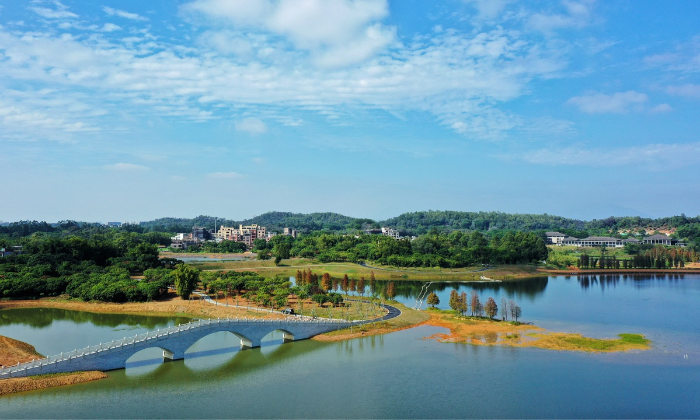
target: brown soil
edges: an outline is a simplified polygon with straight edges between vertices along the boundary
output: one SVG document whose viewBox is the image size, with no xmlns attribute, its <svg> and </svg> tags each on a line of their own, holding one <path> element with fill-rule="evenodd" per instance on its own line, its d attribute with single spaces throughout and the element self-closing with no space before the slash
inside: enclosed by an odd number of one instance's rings
<svg viewBox="0 0 700 420">
<path fill-rule="evenodd" d="M 4 336 L 0 336 L 0 366 L 10 366 L 34 360 L 44 358 L 44 356 L 38 353 L 32 345 Z"/>
<path fill-rule="evenodd" d="M 102 379 L 108 377 L 105 373 L 98 371 L 90 371 L 86 372 L 80 372 L 63 374 L 43 375 L 29 377 L 0 380 L 0 395 L 22 392 L 66 385 L 70 385 Z"/>
</svg>

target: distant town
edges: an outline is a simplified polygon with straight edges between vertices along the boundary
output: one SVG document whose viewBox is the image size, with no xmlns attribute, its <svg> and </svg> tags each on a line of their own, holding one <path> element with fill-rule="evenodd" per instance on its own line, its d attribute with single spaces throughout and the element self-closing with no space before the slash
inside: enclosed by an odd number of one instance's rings
<svg viewBox="0 0 700 420">
<path fill-rule="evenodd" d="M 193 227 L 190 233 L 179 233 L 170 238 L 172 241 L 169 247 L 174 250 L 185 250 L 189 247 L 209 241 L 217 242 L 230 241 L 242 243 L 249 249 L 253 248 L 255 240 L 260 239 L 264 239 L 267 243 L 274 237 L 278 235 L 297 237 L 297 232 L 294 228 L 284 227 L 280 233 L 268 231 L 267 227 L 254 224 L 245 226 L 241 224 L 237 227 L 220 226 L 215 232 L 211 232 L 207 229 L 203 227 Z M 364 233 L 370 235 L 380 235 L 390 237 L 398 240 L 405 239 L 413 240 L 417 236 L 402 236 L 399 231 L 388 227 L 383 227 L 379 229 L 370 229 L 364 230 Z"/>
</svg>

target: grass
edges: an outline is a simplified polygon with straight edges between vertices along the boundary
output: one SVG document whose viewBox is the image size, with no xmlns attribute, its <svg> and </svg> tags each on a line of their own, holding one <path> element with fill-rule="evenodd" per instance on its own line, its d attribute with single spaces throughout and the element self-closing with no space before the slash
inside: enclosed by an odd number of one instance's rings
<svg viewBox="0 0 700 420">
<path fill-rule="evenodd" d="M 552 333 L 544 335 L 538 334 L 532 336 L 538 338 L 537 342 L 541 343 L 537 347 L 561 350 L 570 350 L 590 352 L 607 352 L 626 351 L 635 349 L 642 350 L 650 348 L 650 340 L 639 334 L 618 334 L 619 339 L 600 339 L 585 337 L 579 334 Z"/>
<path fill-rule="evenodd" d="M 332 277 L 341 278 L 346 274 L 356 279 L 363 275 L 368 281 L 373 271 L 377 280 L 424 280 L 428 281 L 445 280 L 479 281 L 482 275 L 492 279 L 507 280 L 537 276 L 542 276 L 537 271 L 537 267 L 532 265 L 508 265 L 493 267 L 485 271 L 477 271 L 483 267 L 471 267 L 452 269 L 435 267 L 427 268 L 404 268 L 376 265 L 371 268 L 348 262 L 342 263 L 321 263 L 317 261 L 301 258 L 282 260 L 279 266 L 275 266 L 274 262 L 267 260 L 190 262 L 189 264 L 202 270 L 217 270 L 254 271 L 265 277 L 285 276 L 296 276 L 296 271 L 309 269 L 316 273 L 323 273 L 328 272 Z"/>
</svg>

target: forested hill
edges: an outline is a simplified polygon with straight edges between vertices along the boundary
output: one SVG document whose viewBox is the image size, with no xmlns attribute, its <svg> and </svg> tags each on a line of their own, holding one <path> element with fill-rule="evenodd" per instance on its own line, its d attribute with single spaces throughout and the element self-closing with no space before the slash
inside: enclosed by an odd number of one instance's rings
<svg viewBox="0 0 700 420">
<path fill-rule="evenodd" d="M 374 221 L 367 219 L 358 219 L 330 212 L 305 214 L 286 212 L 269 212 L 252 218 L 238 221 L 210 216 L 200 216 L 191 219 L 183 218 L 162 218 L 147 222 L 142 222 L 141 226 L 153 231 L 186 232 L 194 226 L 198 226 L 213 229 L 215 223 L 219 226 L 223 225 L 228 226 L 248 225 L 255 224 L 266 227 L 271 230 L 280 230 L 286 227 L 294 228 L 301 233 L 306 233 L 319 230 L 342 231 L 349 229 L 362 229 L 367 224 L 377 225 Z"/>
<path fill-rule="evenodd" d="M 422 235 L 434 228 L 439 232 L 448 233 L 455 230 L 489 232 L 510 231 L 558 231 L 576 237 L 614 234 L 618 231 L 638 228 L 676 230 L 678 237 L 696 242 L 700 239 L 700 216 L 688 217 L 684 215 L 654 219 L 637 217 L 615 217 L 586 221 L 545 214 L 514 214 L 499 212 L 428 211 L 411 212 L 379 222 L 365 218 L 355 218 L 331 212 L 305 214 L 286 212 L 270 212 L 241 221 L 210 216 L 200 216 L 193 218 L 162 218 L 133 225 L 122 226 L 120 230 L 132 232 L 189 232 L 194 225 L 213 230 L 215 224 L 230 226 L 257 224 L 279 232 L 285 227 L 293 228 L 303 234 L 321 230 L 342 233 L 386 226 L 397 229 L 404 235 Z M 0 225 L 0 237 L 24 237 L 36 232 L 68 234 L 79 231 L 85 233 L 86 229 L 98 234 L 107 228 L 100 224 L 69 221 L 54 223 L 31 221 L 23 221 Z"/>
<path fill-rule="evenodd" d="M 470 212 L 448 211 L 434 211 L 430 210 L 403 214 L 397 217 L 386 220 L 381 224 L 389 226 L 404 232 L 409 232 L 416 235 L 427 233 L 431 228 L 436 228 L 440 231 L 467 230 L 487 231 L 492 230 L 508 230 L 525 231 L 548 230 L 569 230 L 580 231 L 585 229 L 586 222 L 579 220 L 544 214 L 539 215 L 533 214 L 511 214 L 499 212 Z"/>
</svg>

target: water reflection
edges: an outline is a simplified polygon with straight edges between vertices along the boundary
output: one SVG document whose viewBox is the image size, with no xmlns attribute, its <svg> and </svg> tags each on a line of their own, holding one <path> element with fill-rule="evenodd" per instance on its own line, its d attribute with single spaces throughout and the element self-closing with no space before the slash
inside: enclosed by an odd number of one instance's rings
<svg viewBox="0 0 700 420">
<path fill-rule="evenodd" d="M 77 324 L 84 324 L 89 323 L 101 327 L 115 328 L 119 326 L 126 327 L 140 327 L 151 329 L 165 327 L 171 324 L 173 319 L 179 324 L 189 322 L 189 318 L 175 317 L 144 316 L 140 315 L 98 313 L 52 308 L 19 308 L 0 312 L 0 326 L 13 325 L 25 325 L 34 328 L 42 329 L 50 327 L 54 322 L 67 321 Z"/>
<path fill-rule="evenodd" d="M 654 287 L 661 285 L 665 286 L 676 284 L 685 278 L 685 274 L 648 274 L 608 274 L 586 275 L 579 275 L 575 277 L 582 289 L 588 289 L 594 287 L 598 287 L 603 290 L 607 288 L 615 287 L 620 284 L 630 284 L 635 288 L 640 289 Z M 566 278 L 570 278 L 568 275 Z"/>
<path fill-rule="evenodd" d="M 535 298 L 543 293 L 546 288 L 548 281 L 548 277 L 540 277 L 531 279 L 516 281 L 490 282 L 433 282 L 430 287 L 430 291 L 436 293 L 445 291 L 458 290 L 465 286 L 480 292 L 491 292 L 498 293 L 502 291 L 509 295 L 517 295 L 523 297 Z M 424 281 L 399 281 L 394 282 L 398 297 L 409 298 L 415 299 L 420 293 L 421 289 L 427 283 Z M 389 281 L 377 281 L 378 286 L 383 289 Z"/>
</svg>

